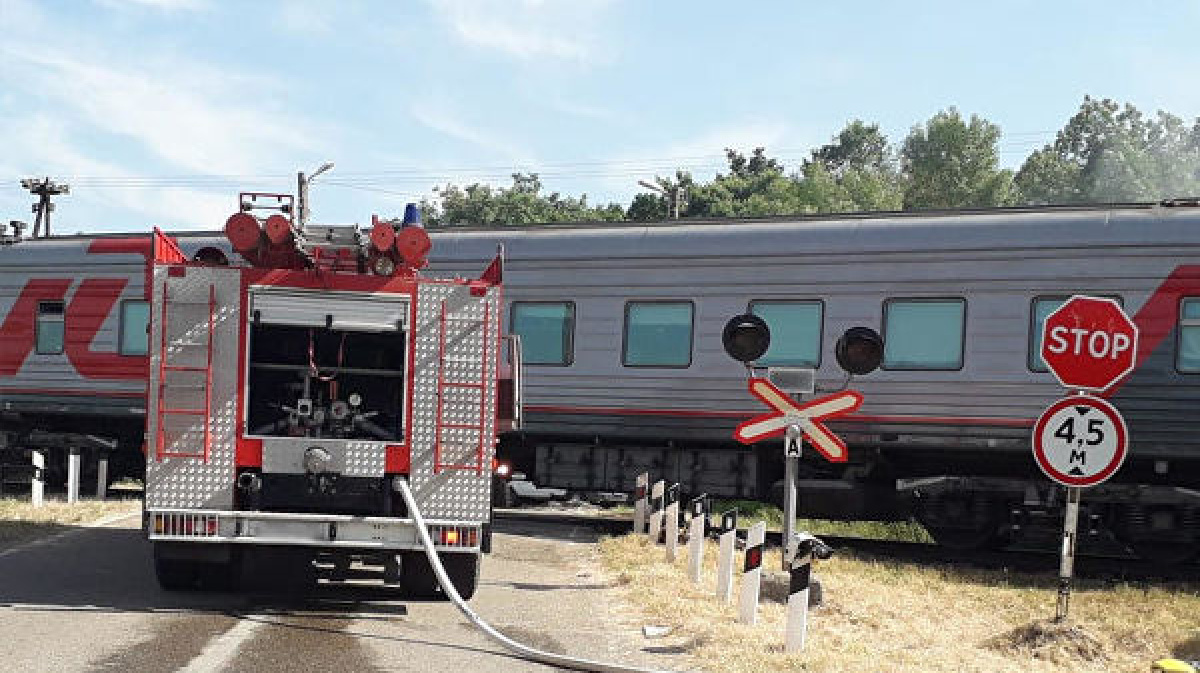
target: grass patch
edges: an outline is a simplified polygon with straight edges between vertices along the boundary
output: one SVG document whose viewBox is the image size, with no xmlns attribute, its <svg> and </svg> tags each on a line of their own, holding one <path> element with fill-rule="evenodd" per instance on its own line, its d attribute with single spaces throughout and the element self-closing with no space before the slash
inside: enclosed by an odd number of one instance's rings
<svg viewBox="0 0 1200 673">
<path fill-rule="evenodd" d="M 788 670 L 823 671 L 1147 671 L 1154 660 L 1169 656 L 1185 658 L 1200 656 L 1200 585 L 1132 586 L 1082 582 L 1072 597 L 1071 620 L 1060 626 L 1045 621 L 1054 614 L 1056 579 L 1051 577 L 919 565 L 859 558 L 843 552 L 815 570 L 824 586 L 826 605 L 810 614 L 808 650 L 802 654 L 783 654 L 784 605 L 763 602 L 756 627 L 736 624 L 736 604 L 722 605 L 714 599 L 716 545 L 708 543 L 703 582 L 695 587 L 687 580 L 685 553 L 673 564 L 666 563 L 664 549 L 650 545 L 642 535 L 604 539 L 600 546 L 605 565 L 617 578 L 644 623 L 667 625 L 704 670 L 737 672 Z M 773 553 L 763 567 L 777 568 L 779 558 Z"/>
<path fill-rule="evenodd" d="M 802 518 L 797 520 L 797 530 L 806 531 L 818 536 L 825 535 L 894 541 L 932 543 L 933 539 L 921 525 L 913 521 L 893 522 L 865 521 L 844 521 Z M 741 500 L 713 500 L 714 521 L 718 524 L 720 515 L 737 507 L 739 515 L 739 527 L 747 527 L 761 521 L 766 523 L 768 530 L 783 530 L 783 513 L 778 507 L 757 501 Z"/>
<path fill-rule="evenodd" d="M 0 549 L 65 530 L 70 527 L 89 523 L 112 515 L 137 512 L 140 507 L 140 499 L 82 500 L 72 506 L 61 500 L 47 499 L 43 507 L 33 508 L 28 499 L 0 498 Z"/>
</svg>

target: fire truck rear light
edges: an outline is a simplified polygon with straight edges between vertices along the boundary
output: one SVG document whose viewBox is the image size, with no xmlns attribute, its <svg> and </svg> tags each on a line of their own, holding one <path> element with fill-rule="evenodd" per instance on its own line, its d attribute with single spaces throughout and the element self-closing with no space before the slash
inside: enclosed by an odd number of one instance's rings
<svg viewBox="0 0 1200 673">
<path fill-rule="evenodd" d="M 154 514 L 154 535 L 174 537 L 187 537 L 194 538 L 217 537 L 219 530 L 219 521 L 216 515 L 202 514 L 170 513 L 172 514 Z"/>
<path fill-rule="evenodd" d="M 469 548 L 478 546 L 479 531 L 476 527 L 462 526 L 431 526 L 431 536 L 439 546 Z"/>
</svg>

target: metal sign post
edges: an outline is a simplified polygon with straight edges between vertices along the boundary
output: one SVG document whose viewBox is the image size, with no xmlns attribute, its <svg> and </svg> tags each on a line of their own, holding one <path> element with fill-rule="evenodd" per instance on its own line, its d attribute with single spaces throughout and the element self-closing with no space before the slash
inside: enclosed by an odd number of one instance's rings
<svg viewBox="0 0 1200 673">
<path fill-rule="evenodd" d="M 783 540 L 789 540 L 793 539 L 796 518 L 798 465 L 802 449 L 802 429 L 797 425 L 793 424 L 786 427 L 784 444 L 785 454 L 784 501 L 783 524 Z M 789 561 L 785 552 L 783 560 L 783 569 L 788 571 Z"/>
<path fill-rule="evenodd" d="M 1082 488 L 1070 486 L 1066 488 L 1067 494 L 1067 499 L 1064 522 L 1058 592 L 1055 621 L 1060 623 L 1067 618 L 1068 612 L 1076 545 L 1079 507 Z"/>
</svg>

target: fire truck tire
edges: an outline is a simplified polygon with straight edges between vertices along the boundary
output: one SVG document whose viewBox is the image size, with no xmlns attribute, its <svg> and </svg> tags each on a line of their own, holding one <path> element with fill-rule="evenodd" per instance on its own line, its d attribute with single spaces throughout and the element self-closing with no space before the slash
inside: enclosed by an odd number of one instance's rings
<svg viewBox="0 0 1200 673">
<path fill-rule="evenodd" d="M 405 594 L 413 598 L 445 598 L 445 594 L 440 590 L 436 575 L 423 552 L 405 552 L 402 557 L 401 584 Z M 438 555 L 445 570 L 455 588 L 465 601 L 472 598 L 477 589 L 480 569 L 480 554 L 452 553 Z"/>
<path fill-rule="evenodd" d="M 201 588 L 204 568 L 201 564 L 193 561 L 155 557 L 155 572 L 159 586 L 165 591 L 189 591 Z"/>
</svg>

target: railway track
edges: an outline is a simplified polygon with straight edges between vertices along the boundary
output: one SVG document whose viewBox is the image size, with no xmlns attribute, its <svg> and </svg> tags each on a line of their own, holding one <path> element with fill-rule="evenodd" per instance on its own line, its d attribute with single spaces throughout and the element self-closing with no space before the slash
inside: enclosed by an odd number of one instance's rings
<svg viewBox="0 0 1200 673">
<path fill-rule="evenodd" d="M 848 552 L 862 558 L 927 565 L 1041 575 L 1054 578 L 1058 572 L 1059 554 L 1056 547 L 1011 547 L 1000 549 L 954 549 L 934 544 L 838 536 L 821 536 L 822 540 L 839 553 Z M 1075 576 L 1082 579 L 1111 582 L 1200 582 L 1200 561 L 1195 560 L 1184 563 L 1168 563 L 1115 554 L 1093 555 L 1077 555 L 1075 566 Z M 586 527 L 606 535 L 623 535 L 632 531 L 632 522 L 628 519 L 557 510 L 521 509 L 498 509 L 493 513 L 499 521 L 541 522 Z M 766 541 L 767 547 L 778 548 L 782 546 L 782 534 L 778 531 L 767 531 Z"/>
</svg>

